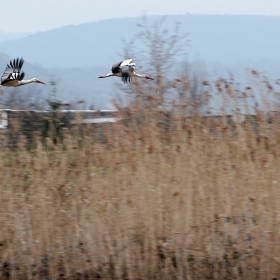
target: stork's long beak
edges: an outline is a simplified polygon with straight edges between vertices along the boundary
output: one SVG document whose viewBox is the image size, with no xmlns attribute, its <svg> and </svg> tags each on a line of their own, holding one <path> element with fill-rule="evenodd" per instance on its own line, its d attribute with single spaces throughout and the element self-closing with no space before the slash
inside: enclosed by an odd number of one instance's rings
<svg viewBox="0 0 280 280">
<path fill-rule="evenodd" d="M 155 79 L 151 77 L 146 75 L 146 79 L 154 80 Z"/>
<path fill-rule="evenodd" d="M 106 78 L 106 76 L 100 76 L 97 78 Z"/>
<path fill-rule="evenodd" d="M 46 85 L 45 83 L 39 80 L 37 80 L 37 83 L 40 83 Z"/>
</svg>

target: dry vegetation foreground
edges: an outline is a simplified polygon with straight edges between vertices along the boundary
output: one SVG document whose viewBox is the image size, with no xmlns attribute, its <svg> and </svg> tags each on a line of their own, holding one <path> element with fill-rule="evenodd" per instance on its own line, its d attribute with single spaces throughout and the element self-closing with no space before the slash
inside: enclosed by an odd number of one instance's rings
<svg viewBox="0 0 280 280">
<path fill-rule="evenodd" d="M 225 118 L 220 119 L 199 117 L 187 118 L 175 113 L 170 119 L 168 125 L 159 125 L 162 115 L 149 109 L 141 118 L 132 109 L 128 112 L 129 122 L 121 121 L 105 132 L 103 144 L 88 136 L 86 127 L 82 138 L 65 131 L 64 143 L 43 145 L 38 139 L 36 149 L 26 151 L 23 146 L 13 151 L 3 147 L 0 152 L 0 219 L 1 223 L 0 242 L 1 279 L 276 279 L 280 274 L 280 202 L 280 141 L 279 116 L 275 115 L 271 124 L 260 114 L 256 117 L 257 125 L 255 132 L 247 123 L 228 125 Z"/>
</svg>

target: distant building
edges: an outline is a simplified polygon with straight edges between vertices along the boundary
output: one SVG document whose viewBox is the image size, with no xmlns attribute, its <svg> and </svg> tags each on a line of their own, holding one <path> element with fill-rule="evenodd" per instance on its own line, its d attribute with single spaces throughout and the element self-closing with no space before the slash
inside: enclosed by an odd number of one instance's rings
<svg viewBox="0 0 280 280">
<path fill-rule="evenodd" d="M 97 124 L 114 123 L 119 119 L 114 116 L 117 112 L 116 110 L 60 110 L 55 112 L 60 116 L 64 116 L 68 118 L 71 125 L 80 124 Z M 40 120 L 45 118 L 52 117 L 55 111 L 45 110 L 13 110 L 6 107 L 0 104 L 0 129 L 9 129 L 12 124 L 13 120 L 17 120 L 24 124 L 28 119 L 28 124 L 32 124 L 30 122 L 36 123 Z M 61 123 L 62 127 L 65 123 Z"/>
</svg>

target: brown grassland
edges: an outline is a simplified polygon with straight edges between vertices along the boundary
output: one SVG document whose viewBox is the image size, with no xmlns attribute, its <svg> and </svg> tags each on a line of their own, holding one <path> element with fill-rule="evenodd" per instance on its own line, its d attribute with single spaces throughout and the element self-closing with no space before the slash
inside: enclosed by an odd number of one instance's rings
<svg viewBox="0 0 280 280">
<path fill-rule="evenodd" d="M 88 126 L 77 126 L 70 130 L 64 130 L 63 140 L 53 144 L 51 131 L 48 140 L 42 144 L 40 134 L 34 133 L 33 141 L 37 144 L 31 149 L 26 149 L 26 140 L 23 134 L 16 148 L 5 145 L 7 137 L 3 131 L 1 135 L 0 166 L 0 265 L 0 279 L 195 279 L 278 279 L 280 275 L 280 142 L 279 112 L 273 103 L 268 103 L 269 96 L 277 96 L 276 88 L 253 71 L 252 85 L 239 92 L 245 101 L 252 97 L 255 93 L 267 98 L 262 100 L 262 108 L 255 111 L 256 115 L 241 122 L 230 122 L 225 114 L 227 106 L 237 109 L 237 92 L 232 83 L 221 79 L 214 84 L 204 81 L 204 91 L 194 102 L 189 95 L 189 82 L 183 79 L 167 84 L 159 75 L 154 84 L 134 80 L 131 86 L 133 94 L 125 106 L 115 102 L 120 120 L 112 125 L 104 128 L 102 141 L 92 136 L 92 128 Z M 200 114 L 202 107 L 207 108 L 209 95 L 218 96 L 224 112 L 220 117 Z M 234 113 L 238 120 L 239 113 L 236 109 Z"/>
</svg>

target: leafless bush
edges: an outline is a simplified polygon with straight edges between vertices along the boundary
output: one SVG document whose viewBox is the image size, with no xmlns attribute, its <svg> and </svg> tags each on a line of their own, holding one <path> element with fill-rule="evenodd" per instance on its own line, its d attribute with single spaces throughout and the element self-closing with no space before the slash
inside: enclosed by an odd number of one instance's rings
<svg viewBox="0 0 280 280">
<path fill-rule="evenodd" d="M 166 16 L 151 23 L 147 16 L 143 15 L 141 23 L 138 23 L 139 31 L 130 41 L 124 41 L 124 54 L 126 58 L 131 57 L 136 59 L 138 71 L 143 71 L 152 75 L 157 79 L 155 83 L 133 79 L 132 87 L 126 87 L 120 84 L 119 85 L 122 92 L 126 92 L 130 101 L 135 100 L 137 104 L 141 98 L 141 103 L 147 103 L 146 100 L 153 100 L 152 105 L 163 108 L 170 108 L 170 104 L 175 101 L 189 107 L 195 108 L 199 107 L 202 111 L 205 106 L 205 97 L 202 101 L 200 95 L 202 92 L 202 84 L 205 74 L 201 66 L 201 62 L 189 62 L 186 55 L 189 41 L 188 34 L 184 33 L 180 30 L 180 23 L 176 23 L 172 29 L 167 29 L 165 25 L 167 20 Z M 144 50 L 140 53 L 134 53 L 134 44 L 141 44 Z"/>
</svg>

